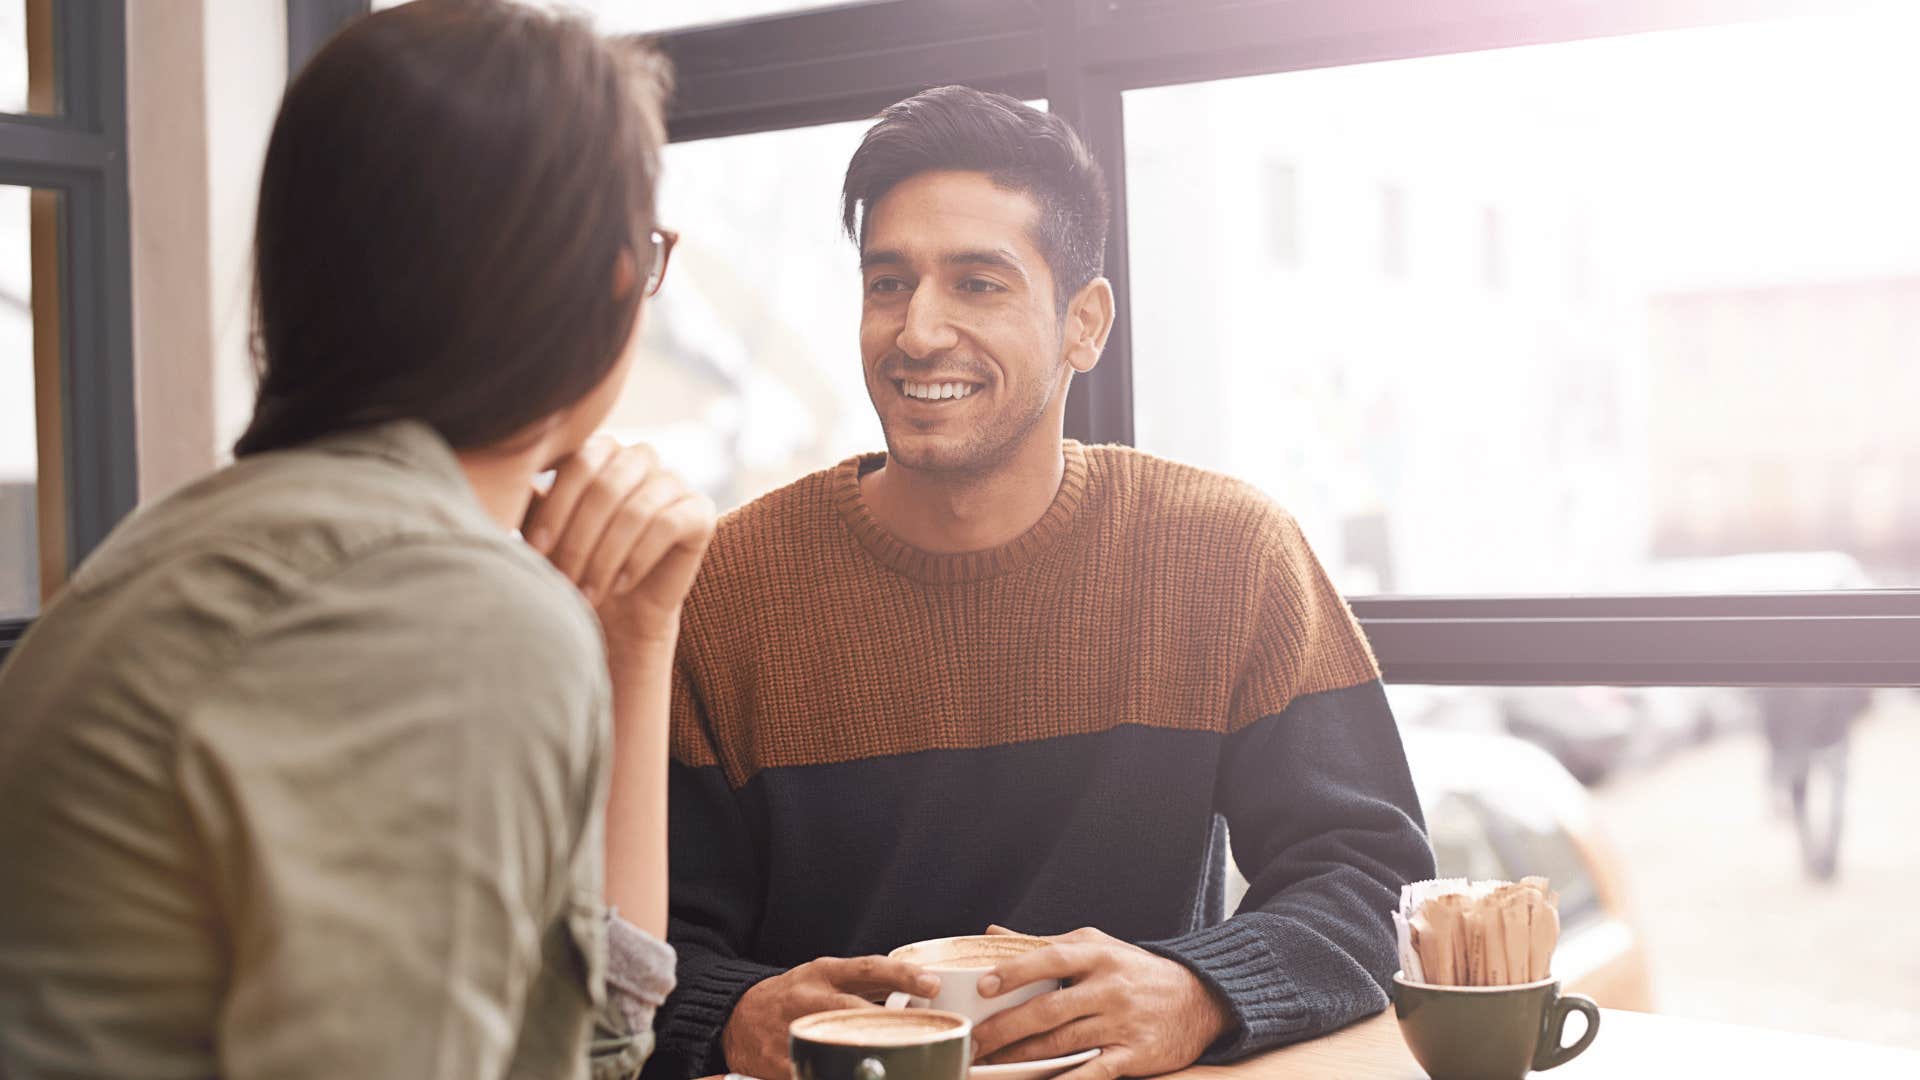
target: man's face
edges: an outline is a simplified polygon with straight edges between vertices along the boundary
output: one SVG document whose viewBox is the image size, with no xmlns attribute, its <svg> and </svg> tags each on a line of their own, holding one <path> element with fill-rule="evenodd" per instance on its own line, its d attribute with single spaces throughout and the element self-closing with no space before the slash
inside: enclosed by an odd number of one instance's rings
<svg viewBox="0 0 1920 1080">
<path fill-rule="evenodd" d="M 1029 195 L 1001 189 L 983 173 L 944 171 L 916 175 L 893 188 L 867 213 L 862 254 L 863 301 L 861 348 L 868 390 L 883 427 L 891 460 L 912 470 L 981 474 L 1005 462 L 1050 414 L 1057 420 L 1070 374 L 1064 358 L 1052 274 L 1029 234 L 1039 208 Z"/>
</svg>

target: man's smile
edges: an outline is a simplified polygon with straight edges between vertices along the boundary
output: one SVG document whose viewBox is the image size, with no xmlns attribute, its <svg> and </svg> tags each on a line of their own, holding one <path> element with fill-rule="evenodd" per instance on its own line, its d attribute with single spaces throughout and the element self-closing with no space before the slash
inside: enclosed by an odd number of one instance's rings
<svg viewBox="0 0 1920 1080">
<path fill-rule="evenodd" d="M 897 391 L 906 398 L 924 404 L 942 404 L 967 398 L 981 388 L 980 384 L 959 380 L 937 381 L 925 381 L 905 379 L 892 379 Z"/>
</svg>

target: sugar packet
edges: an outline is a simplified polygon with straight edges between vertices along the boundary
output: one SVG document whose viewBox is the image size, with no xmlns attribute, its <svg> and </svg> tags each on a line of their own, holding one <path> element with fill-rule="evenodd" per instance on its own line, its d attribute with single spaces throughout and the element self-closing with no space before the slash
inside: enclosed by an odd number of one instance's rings
<svg viewBox="0 0 1920 1080">
<path fill-rule="evenodd" d="M 1402 970 L 1408 979 L 1433 985 L 1486 986 L 1516 985 L 1548 978 L 1559 932 L 1556 895 L 1543 877 L 1527 877 L 1518 883 L 1454 878 L 1410 883 L 1402 888 L 1399 909 L 1392 913 Z"/>
</svg>

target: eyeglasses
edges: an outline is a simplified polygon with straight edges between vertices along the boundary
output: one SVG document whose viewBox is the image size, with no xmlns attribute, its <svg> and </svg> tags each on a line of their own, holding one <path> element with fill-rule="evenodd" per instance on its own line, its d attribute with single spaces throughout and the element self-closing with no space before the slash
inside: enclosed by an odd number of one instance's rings
<svg viewBox="0 0 1920 1080">
<path fill-rule="evenodd" d="M 679 238 L 677 231 L 662 229 L 653 229 L 650 238 L 650 261 L 645 285 L 644 296 L 653 298 L 659 291 L 663 282 L 671 254 Z"/>
</svg>

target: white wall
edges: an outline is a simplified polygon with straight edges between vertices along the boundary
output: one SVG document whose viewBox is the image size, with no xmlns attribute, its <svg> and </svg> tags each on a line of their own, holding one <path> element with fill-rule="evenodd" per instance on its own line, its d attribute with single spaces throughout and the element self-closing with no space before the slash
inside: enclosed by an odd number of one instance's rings
<svg viewBox="0 0 1920 1080">
<path fill-rule="evenodd" d="M 173 0 L 128 5 L 128 86 L 135 355 L 141 499 L 151 500 L 224 462 L 251 409 L 251 380 L 247 348 L 250 244 L 259 170 L 285 79 L 285 5 L 267 0 Z"/>
</svg>

